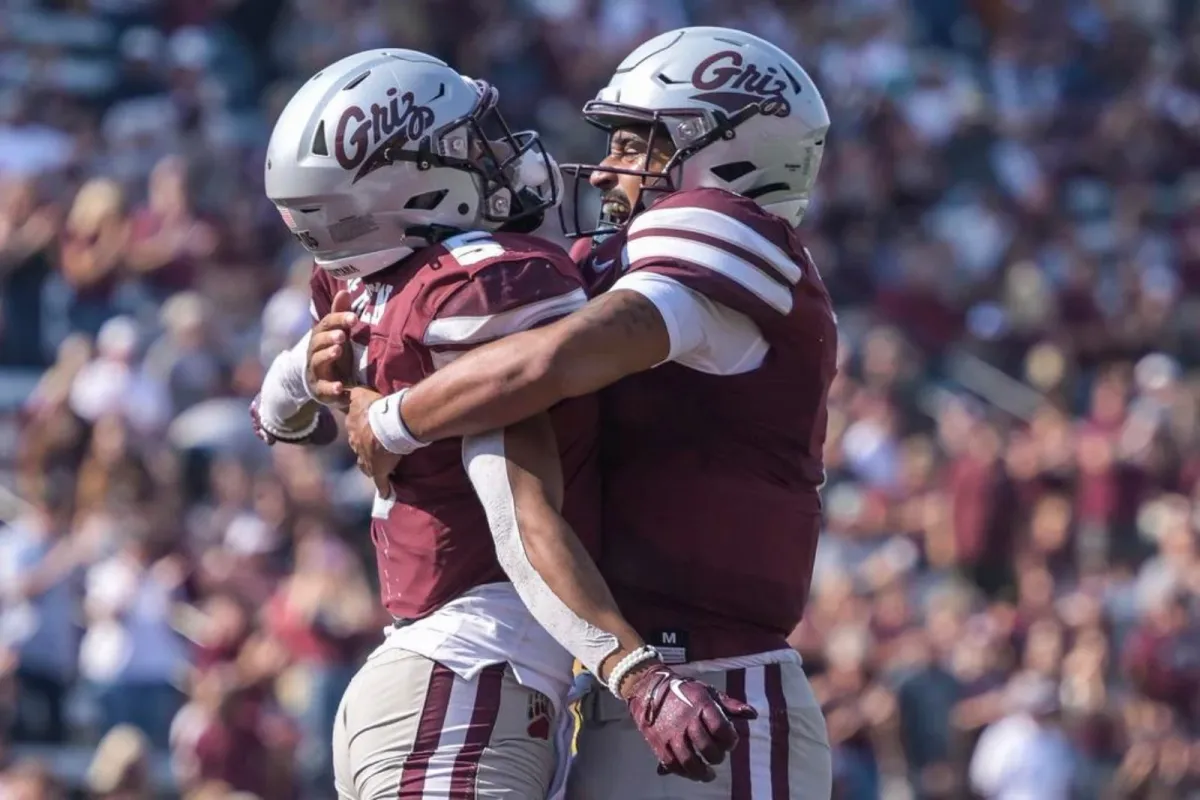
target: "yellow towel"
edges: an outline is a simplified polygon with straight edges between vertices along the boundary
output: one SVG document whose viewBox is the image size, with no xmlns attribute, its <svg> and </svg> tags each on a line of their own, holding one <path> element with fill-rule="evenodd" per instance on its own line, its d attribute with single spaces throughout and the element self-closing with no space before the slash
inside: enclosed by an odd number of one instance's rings
<svg viewBox="0 0 1200 800">
<path fill-rule="evenodd" d="M 569 704 L 569 710 L 572 716 L 574 723 L 571 738 L 571 753 L 574 757 L 578 752 L 578 738 L 582 725 L 581 698 L 578 698 Z M 573 667 L 573 674 L 576 678 L 586 671 L 584 667 L 580 661 L 575 660 Z"/>
</svg>

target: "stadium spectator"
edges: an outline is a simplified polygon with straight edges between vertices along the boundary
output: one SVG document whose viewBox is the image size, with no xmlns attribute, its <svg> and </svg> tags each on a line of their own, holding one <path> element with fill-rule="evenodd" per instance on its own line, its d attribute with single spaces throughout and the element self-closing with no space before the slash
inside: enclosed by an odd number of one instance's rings
<svg viewBox="0 0 1200 800">
<path fill-rule="evenodd" d="M 61 783 L 86 790 L 92 748 L 110 725 L 126 720 L 146 729 L 148 778 L 158 790 L 169 744 L 179 796 L 326 797 L 329 711 L 349 668 L 379 634 L 363 537 L 371 493 L 344 449 L 264 451 L 249 434 L 244 407 L 269 359 L 307 326 L 307 258 L 261 193 L 264 137 L 296 83 L 343 54 L 375 46 L 416 46 L 499 85 L 515 123 L 539 128 L 559 161 L 595 159 L 605 144 L 576 114 L 634 42 L 674 24 L 741 25 L 790 49 L 814 75 L 834 120 L 805 237 L 838 306 L 843 345 L 826 440 L 825 526 L 808 618 L 793 635 L 828 711 L 841 798 L 998 796 L 1026 772 L 1004 768 L 1006 752 L 1067 753 L 1037 788 L 1071 785 L 1084 797 L 1184 797 L 1200 788 L 1200 737 L 1195 700 L 1200 554 L 1200 6 L 1193 1 L 1135 2 L 673 0 L 657 4 L 568 0 L 227 0 L 211 2 L 25 0 L 5 6 L 0 74 L 0 488 L 0 578 L 0 796 L 59 797 L 55 780 L 24 759 L 52 741 Z M 136 699 L 147 688 L 184 707 L 174 716 Z"/>
<path fill-rule="evenodd" d="M 70 536 L 70 522 L 73 505 L 70 480 L 60 473 L 44 476 L 40 493 L 28 513 L 0 533 L 0 580 L 5 596 L 2 624 L 4 646 L 15 656 L 16 706 L 14 735 L 19 739 L 53 743 L 65 741 L 64 708 L 69 685 L 76 673 L 77 634 L 74 626 L 75 592 L 81 560 L 77 544 Z"/>
</svg>

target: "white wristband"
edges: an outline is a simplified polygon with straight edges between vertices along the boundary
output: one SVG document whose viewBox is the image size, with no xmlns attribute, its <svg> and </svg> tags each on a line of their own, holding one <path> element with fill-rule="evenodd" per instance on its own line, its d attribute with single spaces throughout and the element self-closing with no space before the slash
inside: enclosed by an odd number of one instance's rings
<svg viewBox="0 0 1200 800">
<path fill-rule="evenodd" d="M 632 670 L 648 661 L 660 658 L 658 651 L 651 646 L 643 645 L 627 655 L 613 668 L 608 677 L 607 686 L 610 692 L 619 699 L 621 698 L 620 688 L 626 677 Z"/>
<path fill-rule="evenodd" d="M 384 397 L 372 403 L 368 410 L 368 420 L 375 437 L 388 452 L 398 455 L 407 455 L 429 444 L 418 439 L 408 430 L 402 418 L 400 408 L 403 397 L 408 388 Z"/>
</svg>

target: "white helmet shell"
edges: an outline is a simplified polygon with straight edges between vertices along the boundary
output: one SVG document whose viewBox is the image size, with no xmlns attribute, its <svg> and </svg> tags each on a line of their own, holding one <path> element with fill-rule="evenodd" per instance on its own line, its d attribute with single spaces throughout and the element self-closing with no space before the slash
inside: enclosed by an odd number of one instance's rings
<svg viewBox="0 0 1200 800">
<path fill-rule="evenodd" d="M 534 132 L 511 133 L 495 105 L 499 95 L 489 84 L 467 78 L 432 56 L 410 50 L 384 49 L 354 54 L 326 68 L 303 85 L 282 112 L 269 141 L 265 169 L 265 188 L 292 233 L 314 254 L 317 265 L 339 278 L 365 277 L 454 232 L 497 228 L 523 215 L 538 214 L 558 202 L 558 172 Z"/>
<path fill-rule="evenodd" d="M 713 27 L 689 27 L 661 34 L 641 45 L 621 63 L 607 86 L 583 109 L 587 120 L 608 131 L 629 124 L 659 124 L 669 134 L 678 153 L 667 171 L 676 190 L 704 187 L 722 188 L 754 199 L 768 210 L 797 225 L 806 210 L 822 158 L 830 120 L 824 100 L 806 71 L 787 53 L 763 39 L 738 30 Z"/>
</svg>

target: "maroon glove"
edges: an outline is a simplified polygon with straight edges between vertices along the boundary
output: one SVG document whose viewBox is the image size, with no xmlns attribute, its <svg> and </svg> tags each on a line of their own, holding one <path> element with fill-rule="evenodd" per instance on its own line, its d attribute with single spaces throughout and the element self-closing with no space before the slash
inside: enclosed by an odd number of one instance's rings
<svg viewBox="0 0 1200 800">
<path fill-rule="evenodd" d="M 719 764 L 739 742 L 733 720 L 751 720 L 757 718 L 756 710 L 743 702 L 733 699 L 698 680 L 681 677 L 664 664 L 635 675 L 627 703 L 634 722 L 660 762 L 658 769 L 660 775 L 673 774 L 704 782 L 712 781 L 717 776 L 710 765 Z"/>
<path fill-rule="evenodd" d="M 318 410 L 318 420 L 316 428 L 308 435 L 300 439 L 281 439 L 265 430 L 262 426 L 258 409 L 260 398 L 257 394 L 250 405 L 249 410 L 255 435 L 262 441 L 270 446 L 280 441 L 291 444 L 318 446 L 325 446 L 336 440 L 338 433 L 337 423 L 330 409 L 321 405 Z"/>
</svg>

